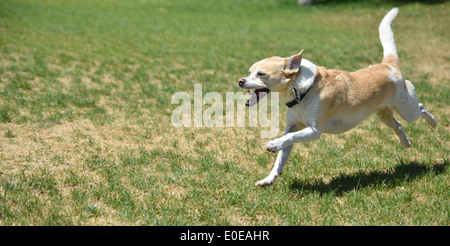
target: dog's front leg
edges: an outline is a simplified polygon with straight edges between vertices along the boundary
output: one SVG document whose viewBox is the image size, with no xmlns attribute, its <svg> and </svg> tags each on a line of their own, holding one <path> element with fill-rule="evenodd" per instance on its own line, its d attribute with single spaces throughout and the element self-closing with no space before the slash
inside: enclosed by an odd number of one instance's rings
<svg viewBox="0 0 450 246">
<path fill-rule="evenodd" d="M 261 186 L 269 185 L 273 183 L 277 177 L 281 174 L 285 164 L 292 149 L 295 142 L 301 142 L 313 140 L 319 138 L 321 134 L 315 127 L 308 127 L 300 131 L 294 132 L 295 127 L 290 127 L 292 128 L 286 130 L 286 134 L 282 137 L 274 140 L 266 144 L 266 148 L 270 151 L 272 151 L 271 147 L 275 146 L 281 150 L 278 155 L 273 168 L 269 175 L 265 178 L 257 182 L 256 181 L 256 185 Z"/>
<path fill-rule="evenodd" d="M 274 182 L 276 178 L 280 175 L 281 175 L 283 168 L 294 145 L 290 145 L 283 149 L 279 152 L 277 157 L 273 168 L 269 175 L 265 178 L 257 182 L 256 181 L 256 185 L 261 186 L 269 185 Z"/>
<path fill-rule="evenodd" d="M 269 184 L 273 183 L 278 176 L 281 175 L 284 166 L 288 158 L 293 147 L 293 145 L 290 145 L 285 148 L 280 152 L 279 153 L 277 157 L 273 168 L 269 175 L 264 179 L 257 182 L 256 181 L 256 185 L 261 186 L 269 185 Z M 297 130 L 297 128 L 295 124 L 294 124 L 290 126 L 288 122 L 288 125 L 286 126 L 285 135 L 291 132 L 293 132 Z M 288 113 L 288 121 L 290 117 Z"/>
<path fill-rule="evenodd" d="M 269 151 L 273 152 L 277 152 L 297 142 L 304 142 L 314 140 L 320 138 L 321 132 L 316 129 L 318 128 L 310 126 L 300 131 L 294 132 L 289 133 L 277 139 L 271 141 L 267 143 L 265 147 Z"/>
</svg>

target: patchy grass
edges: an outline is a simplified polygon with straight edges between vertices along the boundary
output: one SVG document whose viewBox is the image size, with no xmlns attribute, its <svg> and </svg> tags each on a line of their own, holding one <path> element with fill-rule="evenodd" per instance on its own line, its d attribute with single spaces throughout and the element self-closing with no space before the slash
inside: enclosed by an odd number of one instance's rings
<svg viewBox="0 0 450 246">
<path fill-rule="evenodd" d="M 268 174 L 276 156 L 261 148 L 268 139 L 259 139 L 260 129 L 247 127 L 221 128 L 174 128 L 170 122 L 171 111 L 177 106 L 170 103 L 171 96 L 178 91 L 192 93 L 195 82 L 203 84 L 203 92 L 216 91 L 221 93 L 237 91 L 236 79 L 244 75 L 253 61 L 273 55 L 289 56 L 304 48 L 304 56 L 315 63 L 332 68 L 355 70 L 380 61 L 382 54 L 377 31 L 380 20 L 392 6 L 388 4 L 320 5 L 302 9 L 287 1 L 152 1 L 48 1 L 6 0 L 0 2 L 0 141 L 0 225 L 449 225 L 449 99 L 450 59 L 448 19 L 450 8 L 449 2 L 426 5 L 417 3 L 401 5 L 394 29 L 404 75 L 415 84 L 419 99 L 438 120 L 438 128 L 432 131 L 423 120 L 403 125 L 413 145 L 409 150 L 398 146 L 394 133 L 372 116 L 353 131 L 338 135 L 324 135 L 319 141 L 295 145 L 283 174 L 274 185 L 264 188 L 255 187 L 254 182 Z M 286 109 L 281 107 L 280 114 L 283 122 Z M 282 121 L 279 136 L 284 126 Z"/>
</svg>

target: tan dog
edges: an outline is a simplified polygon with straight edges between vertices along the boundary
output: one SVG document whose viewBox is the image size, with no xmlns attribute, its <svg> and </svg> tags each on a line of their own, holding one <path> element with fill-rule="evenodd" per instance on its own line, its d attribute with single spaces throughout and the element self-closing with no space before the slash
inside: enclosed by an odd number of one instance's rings
<svg viewBox="0 0 450 246">
<path fill-rule="evenodd" d="M 381 122 L 393 129 L 398 136 L 400 144 L 405 147 L 410 147 L 410 142 L 399 122 L 393 116 L 394 111 L 407 121 L 412 122 L 422 116 L 432 127 L 436 127 L 437 121 L 418 101 L 414 87 L 410 81 L 404 79 L 399 68 L 397 51 L 391 26 L 398 13 L 398 9 L 394 7 L 383 19 L 379 27 L 380 40 L 384 50 L 384 57 L 382 63 L 353 72 L 349 72 L 319 67 L 302 57 L 303 50 L 298 54 L 288 58 L 272 57 L 257 62 L 250 68 L 248 77 L 239 79 L 238 84 L 243 89 L 255 89 L 254 92 L 248 92 L 253 96 L 247 101 L 246 106 L 256 105 L 262 97 L 271 92 L 278 92 L 281 102 L 288 106 L 285 135 L 266 144 L 266 149 L 273 152 L 279 152 L 274 166 L 270 174 L 264 179 L 259 181 L 255 184 L 261 186 L 271 184 L 280 175 L 292 148 L 294 143 L 303 142 L 318 139 L 323 132 L 337 134 L 352 129 L 373 113 L 376 113 Z"/>
</svg>

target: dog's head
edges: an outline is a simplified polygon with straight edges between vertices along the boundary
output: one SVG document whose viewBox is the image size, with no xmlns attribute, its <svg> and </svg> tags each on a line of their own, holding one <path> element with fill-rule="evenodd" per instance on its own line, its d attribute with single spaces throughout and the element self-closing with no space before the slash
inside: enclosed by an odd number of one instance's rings
<svg viewBox="0 0 450 246">
<path fill-rule="evenodd" d="M 299 54 L 287 58 L 275 57 L 267 58 L 257 62 L 250 67 L 249 72 L 249 76 L 238 79 L 238 86 L 244 89 L 248 89 L 248 93 L 252 96 L 245 104 L 247 106 L 253 106 L 257 104 L 259 100 L 271 92 L 281 92 L 287 90 L 291 81 L 296 79 L 301 71 L 300 67 L 302 58 L 303 49 Z M 254 88 L 253 92 L 249 91 Z"/>
</svg>

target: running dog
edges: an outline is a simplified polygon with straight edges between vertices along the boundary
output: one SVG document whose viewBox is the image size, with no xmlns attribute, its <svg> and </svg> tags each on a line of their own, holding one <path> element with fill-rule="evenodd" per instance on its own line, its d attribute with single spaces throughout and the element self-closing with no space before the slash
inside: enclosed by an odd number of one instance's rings
<svg viewBox="0 0 450 246">
<path fill-rule="evenodd" d="M 248 90 L 250 97 L 245 106 L 254 106 L 265 96 L 271 92 L 279 93 L 280 102 L 285 103 L 288 107 L 285 135 L 266 143 L 265 148 L 272 152 L 279 152 L 272 170 L 267 177 L 257 182 L 256 185 L 261 186 L 272 184 L 281 173 L 294 144 L 318 139 L 324 133 L 339 134 L 354 128 L 373 113 L 387 126 L 393 129 L 398 136 L 400 145 L 409 148 L 411 144 L 399 121 L 394 118 L 394 111 L 408 122 L 413 122 L 422 116 L 434 129 L 437 124 L 435 117 L 426 111 L 422 104 L 418 102 L 417 96 L 413 85 L 409 80 L 405 80 L 398 65 L 399 60 L 392 30 L 392 24 L 398 13 L 398 8 L 393 8 L 382 20 L 379 27 L 379 35 L 384 54 L 382 62 L 354 72 L 349 72 L 317 66 L 306 59 L 302 58 L 303 49 L 299 54 L 287 58 L 275 57 L 267 58 L 257 62 L 250 67 L 249 76 L 238 79 L 238 86 Z"/>
</svg>

